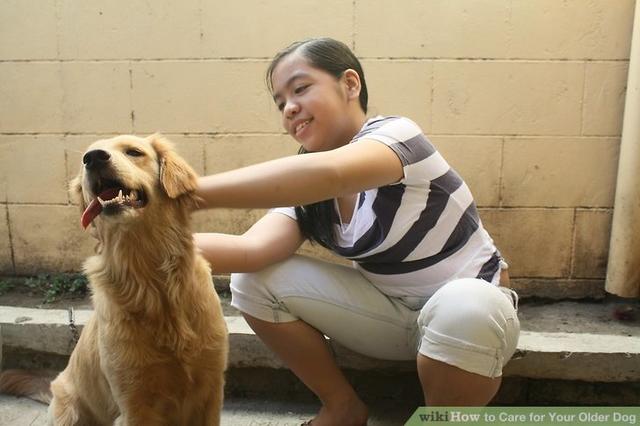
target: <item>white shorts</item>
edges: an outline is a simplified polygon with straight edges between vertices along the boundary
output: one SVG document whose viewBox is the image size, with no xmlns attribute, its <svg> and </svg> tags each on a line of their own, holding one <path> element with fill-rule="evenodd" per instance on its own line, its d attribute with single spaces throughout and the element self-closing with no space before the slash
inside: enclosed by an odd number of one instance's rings
<svg viewBox="0 0 640 426">
<path fill-rule="evenodd" d="M 375 358 L 391 360 L 414 360 L 418 352 L 428 357 L 486 377 L 499 377 L 502 373 L 502 368 L 515 352 L 520 329 L 517 313 L 517 296 L 514 291 L 474 278 L 455 280 L 443 286 L 428 298 L 400 298 L 385 295 L 353 268 L 296 255 L 286 260 L 254 273 L 231 274 L 232 306 L 253 317 L 275 323 L 302 320 L 349 349 Z"/>
</svg>

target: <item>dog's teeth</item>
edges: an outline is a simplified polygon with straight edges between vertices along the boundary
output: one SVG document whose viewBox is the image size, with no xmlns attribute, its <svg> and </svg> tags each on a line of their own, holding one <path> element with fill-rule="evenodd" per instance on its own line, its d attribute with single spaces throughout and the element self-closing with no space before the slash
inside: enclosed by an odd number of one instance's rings
<svg viewBox="0 0 640 426">
<path fill-rule="evenodd" d="M 123 192 L 120 188 L 118 195 L 118 201 L 122 201 L 123 197 Z"/>
<path fill-rule="evenodd" d="M 130 200 L 133 201 L 137 200 L 137 192 L 136 190 L 132 190 L 130 193 Z"/>
<path fill-rule="evenodd" d="M 106 202 L 99 197 L 97 197 L 97 199 L 101 206 L 104 206 Z"/>
</svg>

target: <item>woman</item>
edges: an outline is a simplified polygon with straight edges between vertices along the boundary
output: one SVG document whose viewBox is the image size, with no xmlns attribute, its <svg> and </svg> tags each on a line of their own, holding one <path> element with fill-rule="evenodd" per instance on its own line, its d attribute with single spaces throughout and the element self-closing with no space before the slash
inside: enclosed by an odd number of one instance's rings
<svg viewBox="0 0 640 426">
<path fill-rule="evenodd" d="M 314 425 L 366 425 L 367 409 L 340 371 L 326 345 L 323 334 L 356 351 L 374 357 L 400 360 L 415 359 L 426 405 L 487 405 L 500 386 L 502 367 L 514 353 L 519 333 L 516 294 L 498 284 L 508 279 L 505 264 L 480 220 L 471 193 L 459 175 L 452 170 L 415 123 L 403 117 L 367 117 L 367 89 L 360 63 L 347 46 L 335 40 L 324 38 L 294 43 L 275 57 L 267 72 L 267 82 L 281 114 L 283 127 L 301 146 L 301 154 L 199 179 L 198 195 L 203 199 L 201 207 L 274 208 L 241 236 L 218 234 L 195 234 L 197 244 L 216 272 L 231 272 L 232 305 L 239 309 L 255 332 L 322 401 L 322 408 L 313 421 Z M 293 254 L 307 238 L 353 260 L 355 267 L 335 265 Z"/>
</svg>

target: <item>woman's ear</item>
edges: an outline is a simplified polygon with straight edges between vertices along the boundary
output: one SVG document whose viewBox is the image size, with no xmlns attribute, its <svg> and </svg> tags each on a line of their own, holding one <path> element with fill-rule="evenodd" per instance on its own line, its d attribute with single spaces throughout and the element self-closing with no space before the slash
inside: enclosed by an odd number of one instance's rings
<svg viewBox="0 0 640 426">
<path fill-rule="evenodd" d="M 351 99 L 358 99 L 360 94 L 361 88 L 361 83 L 359 74 L 355 70 L 351 69 L 346 69 L 343 73 L 342 77 L 346 85 L 347 92 L 347 96 Z"/>
</svg>

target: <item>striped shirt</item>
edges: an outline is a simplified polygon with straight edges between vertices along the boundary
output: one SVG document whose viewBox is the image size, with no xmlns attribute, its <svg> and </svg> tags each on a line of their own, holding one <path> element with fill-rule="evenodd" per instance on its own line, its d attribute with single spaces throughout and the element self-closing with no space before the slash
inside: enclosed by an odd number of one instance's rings
<svg viewBox="0 0 640 426">
<path fill-rule="evenodd" d="M 459 175 L 444 159 L 414 122 L 406 118 L 378 116 L 367 121 L 350 143 L 365 139 L 378 141 L 390 147 L 402 161 L 404 176 L 399 182 L 359 193 L 351 222 L 335 224 L 337 245 L 331 248 L 336 254 L 351 259 L 364 276 L 385 294 L 399 297 L 408 296 L 427 297 L 452 279 L 476 277 L 498 284 L 501 257 L 492 240 L 482 225 L 473 197 L 468 187 Z M 295 211 L 292 207 L 273 209 L 296 219 Z"/>
</svg>

